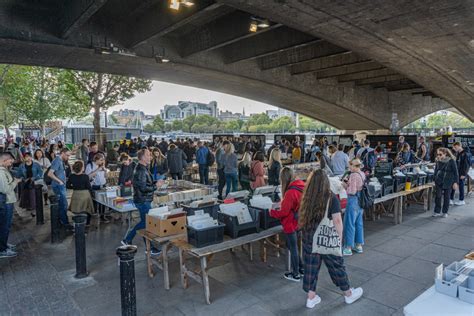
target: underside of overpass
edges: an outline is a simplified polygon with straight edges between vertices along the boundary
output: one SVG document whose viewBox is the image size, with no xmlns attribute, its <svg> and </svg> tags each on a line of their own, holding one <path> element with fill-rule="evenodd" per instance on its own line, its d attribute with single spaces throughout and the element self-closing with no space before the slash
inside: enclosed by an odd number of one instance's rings
<svg viewBox="0 0 474 316">
<path fill-rule="evenodd" d="M 58 67 L 136 76 L 208 89 L 253 99 L 304 114 L 342 129 L 380 129 L 390 127 L 392 114 L 397 112 L 401 127 L 429 113 L 453 107 L 474 121 L 474 1 L 374 1 L 338 0 L 330 1 L 298 0 L 194 0 L 192 6 L 181 5 L 179 10 L 172 10 L 168 0 L 5 0 L 0 3 L 0 63 L 10 63 Z M 250 32 L 252 22 L 257 29 Z M 110 50 L 111 43 L 118 50 Z"/>
</svg>

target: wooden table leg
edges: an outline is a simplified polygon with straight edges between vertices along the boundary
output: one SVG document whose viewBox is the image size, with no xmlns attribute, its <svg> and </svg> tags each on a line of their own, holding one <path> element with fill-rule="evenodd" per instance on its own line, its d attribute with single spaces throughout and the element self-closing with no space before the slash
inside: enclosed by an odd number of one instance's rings
<svg viewBox="0 0 474 316">
<path fill-rule="evenodd" d="M 266 263 L 267 261 L 267 251 L 266 246 L 267 242 L 264 238 L 261 243 L 261 258 L 262 262 Z"/>
<path fill-rule="evenodd" d="M 403 208 L 404 202 L 403 204 L 404 199 L 402 195 L 400 198 L 400 203 L 399 203 L 401 207 L 400 208 L 398 222 L 397 224 L 401 224 L 402 223 L 403 213 Z"/>
<path fill-rule="evenodd" d="M 208 275 L 207 268 L 207 258 L 208 257 L 204 256 L 200 258 L 201 268 L 201 273 L 203 286 L 205 298 L 207 304 L 210 304 L 210 292 Z"/>
<path fill-rule="evenodd" d="M 152 268 L 151 251 L 151 243 L 149 239 L 145 237 L 146 251 L 147 266 L 149 277 L 152 278 L 154 277 L 153 266 Z"/>
<path fill-rule="evenodd" d="M 280 236 L 278 233 L 275 238 L 275 242 L 277 246 L 276 248 L 277 250 L 277 255 L 276 255 L 278 259 L 280 256 Z"/>
<path fill-rule="evenodd" d="M 171 247 L 171 246 L 170 242 L 166 242 L 168 243 L 163 244 L 162 249 L 162 258 L 163 262 L 162 267 L 163 265 L 164 283 L 164 288 L 167 290 L 171 289 L 170 288 L 169 274 L 168 265 L 168 252 Z"/>
<path fill-rule="evenodd" d="M 396 197 L 394 200 L 394 224 L 398 224 L 402 206 L 402 201 L 401 203 L 400 197 Z"/>
<path fill-rule="evenodd" d="M 251 243 L 248 244 L 249 257 L 250 261 L 253 261 L 253 244 Z"/>
<path fill-rule="evenodd" d="M 430 187 L 428 190 L 428 211 L 432 209 L 433 201 L 433 187 Z"/>
<path fill-rule="evenodd" d="M 186 271 L 185 259 L 185 255 L 183 249 L 179 248 L 179 252 L 180 266 L 180 273 L 181 283 L 184 289 L 186 289 L 188 286 Z"/>
</svg>

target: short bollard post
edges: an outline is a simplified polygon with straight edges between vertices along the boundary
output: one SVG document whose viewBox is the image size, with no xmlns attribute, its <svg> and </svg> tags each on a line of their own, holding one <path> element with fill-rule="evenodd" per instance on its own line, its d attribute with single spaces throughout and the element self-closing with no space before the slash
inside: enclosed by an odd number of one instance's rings
<svg viewBox="0 0 474 316">
<path fill-rule="evenodd" d="M 73 215 L 75 238 L 75 243 L 76 265 L 76 271 L 75 278 L 82 278 L 87 277 L 88 273 L 87 271 L 86 254 L 85 228 L 87 219 L 87 215 L 83 214 L 79 214 L 74 216 Z"/>
<path fill-rule="evenodd" d="M 50 205 L 50 211 L 51 233 L 51 243 L 59 242 L 60 240 L 60 220 L 59 213 L 58 200 L 57 196 L 53 195 L 51 195 L 50 197 L 49 195 Z"/>
<path fill-rule="evenodd" d="M 36 225 L 43 225 L 44 223 L 43 194 L 43 185 L 35 185 L 35 189 L 36 207 Z"/>
<path fill-rule="evenodd" d="M 137 247 L 133 245 L 124 246 L 118 247 L 116 253 L 120 260 L 120 270 L 121 292 L 121 307 L 123 316 L 134 316 L 137 314 L 136 309 L 136 297 L 135 278 L 134 257 L 137 251 Z"/>
</svg>

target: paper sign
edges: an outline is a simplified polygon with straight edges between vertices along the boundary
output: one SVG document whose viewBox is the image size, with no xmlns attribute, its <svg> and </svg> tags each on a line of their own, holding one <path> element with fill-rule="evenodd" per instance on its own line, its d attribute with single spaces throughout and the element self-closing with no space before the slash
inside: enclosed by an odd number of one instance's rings
<svg viewBox="0 0 474 316">
<path fill-rule="evenodd" d="M 443 278 L 443 272 L 444 268 L 443 264 L 440 264 L 440 265 L 436 267 L 435 272 L 435 279 L 437 279 L 442 280 Z"/>
</svg>

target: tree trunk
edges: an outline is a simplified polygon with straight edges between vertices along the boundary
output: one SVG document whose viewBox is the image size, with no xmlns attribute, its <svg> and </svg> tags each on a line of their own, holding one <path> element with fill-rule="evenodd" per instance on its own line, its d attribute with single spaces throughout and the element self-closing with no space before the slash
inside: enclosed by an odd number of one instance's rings
<svg viewBox="0 0 474 316">
<path fill-rule="evenodd" d="M 100 121 L 100 105 L 94 103 L 93 109 L 94 107 L 93 122 L 94 132 L 95 140 L 99 146 L 99 148 L 102 148 L 103 143 L 101 130 Z"/>
</svg>

